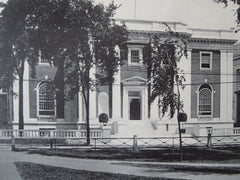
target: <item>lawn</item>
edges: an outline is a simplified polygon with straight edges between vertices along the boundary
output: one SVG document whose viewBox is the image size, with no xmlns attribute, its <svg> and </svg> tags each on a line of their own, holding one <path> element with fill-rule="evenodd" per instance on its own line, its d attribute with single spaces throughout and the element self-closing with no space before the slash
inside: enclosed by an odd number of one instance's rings
<svg viewBox="0 0 240 180">
<path fill-rule="evenodd" d="M 70 149 L 43 149 L 27 150 L 31 153 L 37 153 L 51 156 L 53 155 L 66 157 L 85 158 L 95 159 L 126 160 L 142 161 L 169 162 L 174 162 L 178 161 L 179 157 L 179 150 L 175 148 L 169 148 L 147 149 L 143 149 L 135 152 L 130 149 L 123 148 L 113 149 L 101 149 L 97 150 L 87 149 L 72 148 Z M 209 149 L 202 147 L 183 147 L 183 161 L 199 162 L 232 163 L 240 163 L 240 146 L 235 146 L 233 147 L 217 147 Z"/>
<path fill-rule="evenodd" d="M 17 168 L 18 171 L 23 179 L 24 180 L 41 180 L 39 179 L 48 180 L 89 180 L 93 179 L 102 180 L 167 180 L 170 178 L 160 178 L 146 177 L 129 175 L 115 174 L 112 173 L 94 172 L 80 170 L 76 170 L 65 168 L 50 166 L 44 165 L 25 162 L 16 162 L 15 164 Z"/>
<path fill-rule="evenodd" d="M 178 149 L 170 148 L 147 149 L 143 149 L 136 152 L 131 150 L 130 148 L 106 149 L 97 149 L 99 150 L 74 148 L 62 149 L 36 149 L 32 150 L 28 149 L 28 153 L 37 153 L 49 156 L 56 156 L 80 158 L 97 159 L 122 160 L 121 165 L 146 167 L 151 168 L 151 166 L 155 167 L 155 165 L 132 163 L 128 163 L 129 160 L 133 161 L 158 162 L 177 162 L 179 157 L 179 153 Z M 59 180 L 64 179 L 94 179 L 103 180 L 108 179 L 112 180 L 125 179 L 130 180 L 134 179 L 139 180 L 155 179 L 158 180 L 167 178 L 158 178 L 144 177 L 128 175 L 117 174 L 98 172 L 91 172 L 80 170 L 76 170 L 64 168 L 43 165 L 23 162 L 16 162 L 15 164 L 19 173 L 24 180 L 44 179 L 49 180 L 55 179 Z M 183 162 L 197 162 L 220 163 L 240 163 L 240 146 L 234 146 L 232 147 L 217 147 L 209 149 L 202 147 L 183 147 Z M 175 172 L 180 171 L 212 173 L 239 174 L 240 170 L 237 168 L 233 168 L 222 169 L 222 167 L 216 168 L 197 167 L 181 166 L 162 167 L 158 165 L 160 169 L 161 168 L 167 168 L 169 172 Z"/>
</svg>

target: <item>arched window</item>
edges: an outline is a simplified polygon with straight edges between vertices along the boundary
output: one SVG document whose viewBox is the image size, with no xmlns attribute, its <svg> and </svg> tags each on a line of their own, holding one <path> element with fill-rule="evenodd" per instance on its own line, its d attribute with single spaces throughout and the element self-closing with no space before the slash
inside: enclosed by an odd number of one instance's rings
<svg viewBox="0 0 240 180">
<path fill-rule="evenodd" d="M 38 90 L 38 114 L 41 116 L 54 116 L 55 114 L 55 104 L 54 93 L 54 89 L 53 85 L 49 82 L 43 82 L 39 85 Z"/>
<path fill-rule="evenodd" d="M 202 85 L 201 85 L 199 89 L 198 100 L 198 115 L 203 116 L 208 115 L 206 116 L 212 115 L 212 89 L 208 84 L 204 84 Z"/>
</svg>

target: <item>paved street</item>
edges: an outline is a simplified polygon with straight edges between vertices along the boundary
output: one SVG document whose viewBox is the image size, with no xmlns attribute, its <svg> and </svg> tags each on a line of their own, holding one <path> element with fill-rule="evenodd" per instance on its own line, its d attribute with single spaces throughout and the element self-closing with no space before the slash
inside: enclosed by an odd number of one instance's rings
<svg viewBox="0 0 240 180">
<path fill-rule="evenodd" d="M 192 173 L 188 172 L 169 172 L 161 168 L 156 165 L 175 165 L 194 166 L 201 166 L 218 167 L 222 166 L 227 167 L 239 167 L 240 169 L 240 164 L 231 164 L 223 165 L 215 164 L 193 163 L 146 163 L 155 165 L 157 166 L 153 168 L 144 168 L 133 166 L 124 165 L 122 161 L 97 160 L 84 159 L 70 158 L 59 157 L 53 156 L 45 156 L 37 154 L 29 154 L 25 152 L 13 152 L 8 150 L 0 150 L 0 170 L 1 180 L 16 180 L 21 179 L 15 167 L 14 162 L 29 162 L 48 165 L 61 167 L 65 167 L 73 169 L 82 170 L 93 171 L 106 172 L 136 175 L 158 177 L 163 177 L 185 179 L 202 179 L 200 180 L 209 179 L 215 179 L 222 180 L 220 179 L 236 180 L 240 179 L 240 174 L 235 174 L 231 175 L 227 174 L 205 173 L 196 172 Z M 143 165 L 143 162 L 139 163 Z"/>
</svg>

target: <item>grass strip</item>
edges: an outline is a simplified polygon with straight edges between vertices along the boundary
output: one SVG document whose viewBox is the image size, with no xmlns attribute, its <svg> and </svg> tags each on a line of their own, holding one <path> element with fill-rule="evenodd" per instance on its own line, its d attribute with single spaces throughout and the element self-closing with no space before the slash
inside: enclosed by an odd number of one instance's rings
<svg viewBox="0 0 240 180">
<path fill-rule="evenodd" d="M 102 180 L 169 180 L 169 179 L 173 180 L 172 178 L 152 177 L 135 176 L 131 175 L 127 175 L 111 173 L 99 172 L 86 171 L 82 170 L 77 170 L 66 168 L 50 166 L 45 165 L 26 162 L 15 162 L 15 164 L 20 175 L 23 179 L 24 180 L 56 180 L 95 180 L 93 179 Z"/>
<path fill-rule="evenodd" d="M 234 168 L 235 167 L 217 166 L 204 166 L 198 165 L 200 166 L 195 166 L 179 164 L 180 165 L 166 164 L 162 165 L 158 164 L 150 164 L 144 163 L 146 164 L 138 163 L 115 163 L 113 164 L 121 165 L 137 167 L 146 168 L 152 168 L 167 169 L 168 172 L 175 172 L 180 171 L 180 172 L 184 171 L 189 172 L 200 172 L 209 173 L 228 174 L 240 174 L 240 170 L 238 167 Z"/>
</svg>

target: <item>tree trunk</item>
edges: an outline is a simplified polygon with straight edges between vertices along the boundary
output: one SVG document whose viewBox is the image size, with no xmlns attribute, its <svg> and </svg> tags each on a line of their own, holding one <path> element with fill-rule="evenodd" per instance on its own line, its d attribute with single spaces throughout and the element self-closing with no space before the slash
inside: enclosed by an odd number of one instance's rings
<svg viewBox="0 0 240 180">
<path fill-rule="evenodd" d="M 179 82 L 178 78 L 179 79 L 178 75 L 176 76 L 177 88 L 177 97 L 178 95 L 177 99 L 178 97 L 177 104 L 177 119 L 178 123 L 179 139 L 179 149 L 180 153 L 179 156 L 179 160 L 182 161 L 182 140 L 181 129 L 181 125 L 179 117 L 180 105 L 180 95 L 179 86 Z"/>
<path fill-rule="evenodd" d="M 89 90 L 90 92 L 89 88 L 87 91 L 86 104 L 86 123 L 87 137 L 86 141 L 87 145 L 90 145 L 90 130 L 89 115 Z"/>
<path fill-rule="evenodd" d="M 108 82 L 109 90 L 109 118 L 112 118 L 112 82 Z"/>
<path fill-rule="evenodd" d="M 23 108 L 23 72 L 19 74 L 19 129 L 24 129 L 24 123 Z"/>
</svg>

